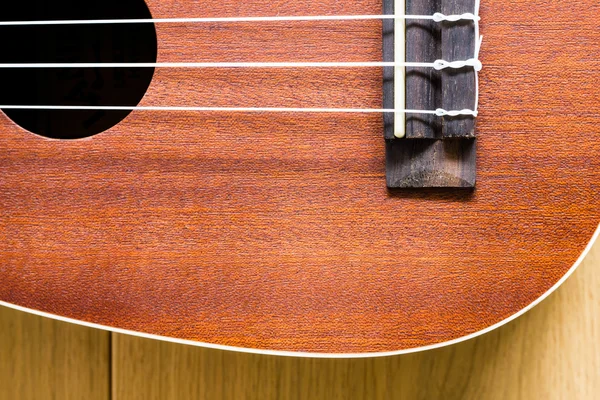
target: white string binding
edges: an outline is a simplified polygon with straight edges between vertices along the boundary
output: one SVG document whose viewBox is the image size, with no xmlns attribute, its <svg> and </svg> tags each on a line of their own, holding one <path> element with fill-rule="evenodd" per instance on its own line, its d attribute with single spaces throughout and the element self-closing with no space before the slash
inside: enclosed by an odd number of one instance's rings
<svg viewBox="0 0 600 400">
<path fill-rule="evenodd" d="M 479 14 L 480 8 L 480 0 L 476 0 L 475 5 L 474 14 L 469 14 L 474 23 L 474 32 L 476 40 L 475 49 L 473 58 L 465 61 L 448 62 L 443 60 L 438 60 L 433 63 L 437 65 L 436 69 L 469 67 L 473 67 L 475 74 L 475 101 L 473 109 L 456 110 L 448 111 L 441 108 L 435 110 L 435 115 L 439 117 L 450 116 L 450 117 L 463 116 L 473 116 L 475 119 L 478 115 L 479 101 L 479 73 L 483 67 L 482 63 L 479 59 L 480 50 L 482 45 L 483 38 L 480 34 L 480 18 Z"/>
<path fill-rule="evenodd" d="M 476 58 L 472 58 L 464 61 L 460 61 L 448 62 L 444 60 L 436 60 L 433 64 L 433 68 L 437 70 L 442 70 L 447 68 L 458 69 L 469 66 L 474 68 L 476 72 L 482 70 L 482 63 Z"/>
<path fill-rule="evenodd" d="M 83 25 L 106 24 L 131 24 L 154 23 L 225 23 L 248 22 L 274 22 L 297 21 L 309 21 L 372 20 L 406 19 L 417 20 L 432 20 L 436 22 L 450 21 L 455 22 L 462 20 L 478 20 L 479 16 L 469 13 L 458 15 L 446 15 L 439 13 L 430 16 L 428 15 L 353 15 L 331 16 L 281 16 L 259 17 L 219 17 L 197 18 L 167 18 L 145 19 L 110 19 L 88 20 L 70 20 L 26 21 L 0 21 L 0 26 L 66 25 Z"/>
<path fill-rule="evenodd" d="M 483 36 L 480 33 L 480 20 L 479 16 L 480 8 L 480 0 L 475 0 L 475 10 L 474 15 L 477 17 L 474 20 L 474 26 L 476 42 L 475 48 L 474 59 L 479 60 L 479 55 L 483 40 Z M 475 69 L 475 80 L 476 84 L 475 103 L 474 107 L 475 117 L 478 113 L 479 103 L 479 74 L 480 68 L 479 70 Z"/>
</svg>

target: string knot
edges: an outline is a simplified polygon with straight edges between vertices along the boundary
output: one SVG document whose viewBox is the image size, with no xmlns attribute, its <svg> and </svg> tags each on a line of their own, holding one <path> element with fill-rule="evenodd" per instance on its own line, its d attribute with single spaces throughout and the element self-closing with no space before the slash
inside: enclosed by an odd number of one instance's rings
<svg viewBox="0 0 600 400">
<path fill-rule="evenodd" d="M 458 69 L 466 67 L 472 67 L 478 72 L 482 70 L 483 66 L 480 60 L 473 58 L 467 60 L 450 62 L 443 60 L 436 60 L 433 64 L 433 66 L 437 71 L 449 68 L 454 69 Z"/>
<path fill-rule="evenodd" d="M 463 20 L 479 21 L 480 17 L 475 15 L 472 13 L 466 13 L 458 15 L 445 15 L 441 13 L 438 12 L 433 15 L 433 21 L 438 22 L 448 21 L 451 22 L 455 22 Z"/>
<path fill-rule="evenodd" d="M 448 111 L 444 109 L 439 108 L 435 110 L 435 115 L 439 117 L 443 117 L 448 116 L 452 117 L 463 116 L 470 116 L 477 117 L 478 113 L 477 111 L 471 110 L 470 109 L 456 110 Z"/>
</svg>

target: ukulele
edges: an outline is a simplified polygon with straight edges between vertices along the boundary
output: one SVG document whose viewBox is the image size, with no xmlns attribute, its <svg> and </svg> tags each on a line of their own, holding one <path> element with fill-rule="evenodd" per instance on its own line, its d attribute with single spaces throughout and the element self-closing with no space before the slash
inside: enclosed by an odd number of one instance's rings
<svg viewBox="0 0 600 400">
<path fill-rule="evenodd" d="M 22 0 L 4 8 L 0 29 L 5 43 L 0 60 L 0 304 L 58 319 L 122 332 L 211 347 L 278 354 L 339 357 L 396 354 L 447 345 L 479 335 L 514 319 L 544 299 L 572 273 L 590 247 L 600 219 L 600 110 L 598 1 L 466 0 L 323 0 L 288 2 L 267 0 L 108 0 L 84 2 L 72 0 Z"/>
</svg>

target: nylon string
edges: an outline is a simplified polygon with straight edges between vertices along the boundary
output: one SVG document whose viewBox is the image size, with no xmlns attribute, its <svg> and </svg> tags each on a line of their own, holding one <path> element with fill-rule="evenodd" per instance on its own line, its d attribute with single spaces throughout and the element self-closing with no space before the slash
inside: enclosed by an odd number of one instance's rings
<svg viewBox="0 0 600 400">
<path fill-rule="evenodd" d="M 416 20 L 432 20 L 439 23 L 444 21 L 453 22 L 464 20 L 473 21 L 475 26 L 476 46 L 474 57 L 467 60 L 449 62 L 444 60 L 436 60 L 432 62 L 405 62 L 401 63 L 391 62 L 199 62 L 177 63 L 22 63 L 0 64 L 0 69 L 19 68 L 25 69 L 44 68 L 353 68 L 376 67 L 414 67 L 433 68 L 437 70 L 471 67 L 476 71 L 476 97 L 474 109 L 454 110 L 441 109 L 431 110 L 394 109 L 328 108 L 261 107 L 209 107 L 155 106 L 65 106 L 43 105 L 0 105 L 0 109 L 31 110 L 83 110 L 128 111 L 138 110 L 153 111 L 215 111 L 238 112 L 282 112 L 305 113 L 388 113 L 427 114 L 439 116 L 477 116 L 478 112 L 479 84 L 478 73 L 482 68 L 479 56 L 482 38 L 479 34 L 479 8 L 480 0 L 476 0 L 475 12 L 453 15 L 438 13 L 431 15 L 354 15 L 332 16 L 292 16 L 246 17 L 189 18 L 126 19 L 70 20 L 0 21 L 0 26 L 86 25 L 116 24 L 171 23 L 218 23 L 298 21 L 383 20 L 397 19 Z"/>
<path fill-rule="evenodd" d="M 405 62 L 401 63 L 395 62 L 199 62 L 177 63 L 20 63 L 0 64 L 0 69 L 8 69 L 12 68 L 21 69 L 52 68 L 353 68 L 376 67 L 426 67 L 438 70 L 449 68 L 457 69 L 469 66 L 479 69 L 481 68 L 480 61 L 473 59 L 463 61 L 449 62 L 442 60 L 437 60 L 431 63 L 419 62 Z"/>
<path fill-rule="evenodd" d="M 432 20 L 436 22 L 448 21 L 453 22 L 461 20 L 477 20 L 480 18 L 472 13 L 468 13 L 457 15 L 445 15 L 441 13 L 436 13 L 432 15 L 353 15 L 331 16 L 278 16 L 256 17 L 220 17 L 198 18 L 167 18 L 145 19 L 110 19 L 88 20 L 49 20 L 27 21 L 0 21 L 0 26 L 23 26 L 46 25 L 83 25 L 106 24 L 132 24 L 155 23 L 225 23 L 248 22 L 276 22 L 299 21 L 324 21 L 379 20 L 401 19 L 424 20 Z"/>
</svg>

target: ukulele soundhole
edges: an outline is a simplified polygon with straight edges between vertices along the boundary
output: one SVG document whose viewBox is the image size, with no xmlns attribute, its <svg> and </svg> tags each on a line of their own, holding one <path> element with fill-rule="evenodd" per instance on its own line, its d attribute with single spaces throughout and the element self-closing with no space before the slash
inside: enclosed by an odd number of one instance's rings
<svg viewBox="0 0 600 400">
<path fill-rule="evenodd" d="M 3 39 L 3 50 L 0 54 L 0 63 L 121 63 L 156 62 L 157 52 L 157 39 L 154 23 L 132 24 L 14 26 L 0 26 L 0 35 Z M 150 85 L 154 72 L 153 68 L 12 68 L 0 70 L 0 105 L 75 106 L 136 106 L 141 100 Z M 21 0 L 4 5 L 1 20 L 10 21 L 128 19 L 148 19 L 152 17 L 148 8 L 143 0 L 110 0 L 92 1 L 70 0 Z M 56 139 L 77 139 L 95 135 L 113 127 L 122 121 L 132 111 L 94 110 L 20 110 L 6 109 L 5 113 L 10 119 L 23 128 L 38 135 Z"/>
</svg>

